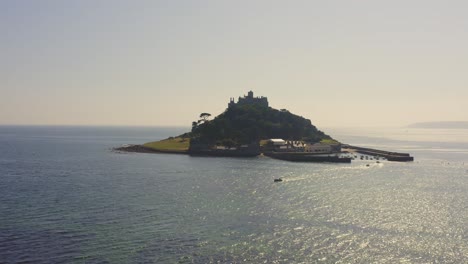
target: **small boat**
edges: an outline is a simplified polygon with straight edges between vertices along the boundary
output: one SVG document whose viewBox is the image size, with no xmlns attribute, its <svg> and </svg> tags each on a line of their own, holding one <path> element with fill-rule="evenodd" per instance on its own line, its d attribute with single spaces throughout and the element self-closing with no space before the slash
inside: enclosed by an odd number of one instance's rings
<svg viewBox="0 0 468 264">
<path fill-rule="evenodd" d="M 274 179 L 274 182 L 280 182 L 284 181 L 280 178 L 276 178 L 278 179 Z"/>
</svg>

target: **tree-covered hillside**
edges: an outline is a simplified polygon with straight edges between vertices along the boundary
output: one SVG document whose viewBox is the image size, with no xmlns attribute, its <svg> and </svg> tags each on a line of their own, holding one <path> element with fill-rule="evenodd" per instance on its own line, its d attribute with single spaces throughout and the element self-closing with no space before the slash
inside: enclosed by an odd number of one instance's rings
<svg viewBox="0 0 468 264">
<path fill-rule="evenodd" d="M 279 110 L 260 105 L 240 105 L 236 104 L 228 108 L 221 114 L 212 120 L 207 120 L 205 114 L 203 119 L 193 123 L 191 136 L 192 142 L 208 144 L 234 145 L 247 144 L 263 139 L 274 138 L 280 138 L 288 140 L 302 140 L 310 142 L 317 142 L 323 139 L 330 139 L 330 137 L 312 125 L 311 121 L 300 116 L 295 115 L 286 110 Z"/>
</svg>

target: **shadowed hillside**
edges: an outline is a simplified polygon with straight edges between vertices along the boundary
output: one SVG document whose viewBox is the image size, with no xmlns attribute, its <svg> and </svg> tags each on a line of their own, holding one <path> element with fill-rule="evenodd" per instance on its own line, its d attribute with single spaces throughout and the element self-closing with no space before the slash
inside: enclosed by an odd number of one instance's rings
<svg viewBox="0 0 468 264">
<path fill-rule="evenodd" d="M 253 142 L 257 142 L 262 139 L 275 138 L 280 138 L 290 140 L 303 140 L 309 142 L 317 142 L 323 139 L 330 139 L 332 138 L 316 128 L 309 120 L 283 109 L 279 110 L 269 107 L 263 104 L 253 104 L 230 104 L 228 108 L 221 114 L 212 120 L 208 120 L 200 122 L 194 122 L 192 126 L 191 138 L 193 143 L 214 144 L 218 144 L 228 146 L 233 145 L 248 144 Z"/>
</svg>

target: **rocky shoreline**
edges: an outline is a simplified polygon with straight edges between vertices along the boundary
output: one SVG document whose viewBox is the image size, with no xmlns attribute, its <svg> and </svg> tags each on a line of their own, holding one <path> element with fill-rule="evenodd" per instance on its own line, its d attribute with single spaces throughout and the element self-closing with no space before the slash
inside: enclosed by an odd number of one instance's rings
<svg viewBox="0 0 468 264">
<path fill-rule="evenodd" d="M 157 153 L 176 154 L 188 154 L 188 151 L 182 150 L 158 150 L 146 147 L 142 145 L 127 145 L 119 147 L 113 148 L 114 151 L 120 152 L 124 152 L 143 153 Z"/>
<path fill-rule="evenodd" d="M 195 156 L 229 157 L 254 157 L 259 156 L 262 152 L 236 151 L 217 150 L 209 151 L 199 151 L 155 149 L 147 147 L 143 145 L 126 145 L 114 148 L 111 150 L 118 152 L 146 153 L 159 154 L 157 153 L 170 154 L 181 154 Z M 263 154 L 272 158 L 283 160 L 305 162 L 344 162 L 349 163 L 353 159 L 346 157 L 315 155 L 307 153 L 273 152 L 267 152 Z M 344 144 L 346 150 L 343 152 L 353 152 L 379 157 L 385 158 L 389 161 L 405 162 L 414 161 L 414 158 L 407 153 L 388 152 L 383 150 L 371 149 L 348 145 Z"/>
</svg>

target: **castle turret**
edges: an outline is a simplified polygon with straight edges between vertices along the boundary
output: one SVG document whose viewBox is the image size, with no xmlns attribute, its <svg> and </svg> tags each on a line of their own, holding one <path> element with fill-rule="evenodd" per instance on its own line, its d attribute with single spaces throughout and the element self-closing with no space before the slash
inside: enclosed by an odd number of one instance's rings
<svg viewBox="0 0 468 264">
<path fill-rule="evenodd" d="M 268 107 L 268 101 L 266 97 L 256 97 L 255 99 L 253 91 L 249 91 L 247 95 L 248 96 L 240 97 L 239 98 L 237 104 L 242 105 L 260 105 Z M 230 107 L 236 104 L 234 100 L 234 98 L 231 98 L 229 103 L 228 106 Z"/>
<path fill-rule="evenodd" d="M 235 103 L 233 96 L 232 98 L 231 96 L 230 101 L 230 103 L 229 101 L 228 107 L 230 107 L 236 104 Z"/>
</svg>

